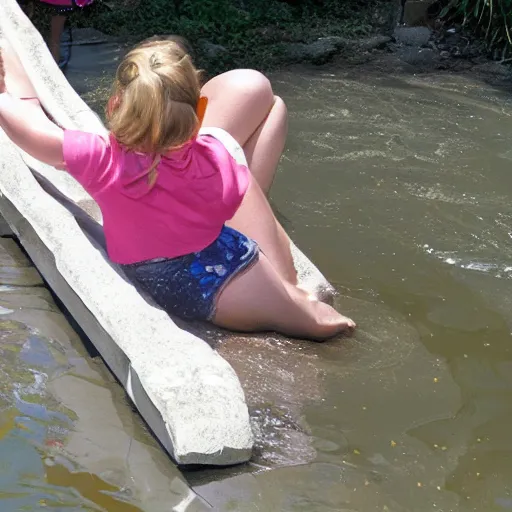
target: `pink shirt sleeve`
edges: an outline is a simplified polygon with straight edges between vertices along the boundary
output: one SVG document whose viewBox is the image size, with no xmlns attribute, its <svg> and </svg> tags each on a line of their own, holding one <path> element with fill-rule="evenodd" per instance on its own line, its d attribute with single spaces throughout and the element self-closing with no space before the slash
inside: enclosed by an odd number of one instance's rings
<svg viewBox="0 0 512 512">
<path fill-rule="evenodd" d="M 93 197 L 98 194 L 108 185 L 111 180 L 115 165 L 115 149 L 112 145 L 110 140 L 105 140 L 101 135 L 81 131 L 69 130 L 64 130 L 63 153 L 64 160 L 67 170 Z"/>
</svg>

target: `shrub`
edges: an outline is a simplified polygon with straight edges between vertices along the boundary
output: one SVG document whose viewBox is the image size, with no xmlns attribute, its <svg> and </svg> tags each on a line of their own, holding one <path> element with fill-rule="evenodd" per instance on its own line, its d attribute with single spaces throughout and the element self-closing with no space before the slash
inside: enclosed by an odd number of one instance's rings
<svg viewBox="0 0 512 512">
<path fill-rule="evenodd" d="M 87 16 L 74 16 L 73 24 L 80 26 L 92 26 L 103 32 L 128 38 L 139 39 L 158 34 L 174 33 L 184 36 L 195 46 L 204 41 L 223 46 L 229 51 L 219 55 L 213 66 L 217 72 L 236 65 L 267 67 L 279 62 L 279 42 L 309 42 L 326 35 L 339 35 L 347 37 L 365 36 L 372 30 L 375 5 L 389 4 L 391 0 L 208 0 L 97 0 Z M 212 68 L 212 62 L 198 62 L 202 66 Z"/>
<path fill-rule="evenodd" d="M 440 17 L 450 20 L 457 20 L 461 22 L 463 26 L 468 27 L 477 37 L 483 37 L 490 50 L 493 50 L 495 54 L 501 54 L 501 58 L 505 59 L 512 49 L 512 0 L 450 0 L 440 13 Z"/>
</svg>

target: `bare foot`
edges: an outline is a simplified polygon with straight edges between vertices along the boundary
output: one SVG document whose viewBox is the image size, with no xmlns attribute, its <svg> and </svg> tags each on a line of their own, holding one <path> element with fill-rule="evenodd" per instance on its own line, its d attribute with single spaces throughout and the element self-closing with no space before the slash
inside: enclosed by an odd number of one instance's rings
<svg viewBox="0 0 512 512">
<path fill-rule="evenodd" d="M 351 319 L 341 314 L 328 304 L 317 301 L 314 306 L 317 319 L 317 323 L 321 334 L 317 335 L 313 338 L 316 341 L 323 341 L 341 334 L 351 334 L 357 327 L 356 323 Z"/>
<path fill-rule="evenodd" d="M 318 287 L 313 291 L 309 287 L 300 283 L 296 285 L 299 290 L 306 293 L 311 300 L 317 300 L 321 302 L 324 302 L 332 306 L 337 292 L 331 286 L 327 287 L 324 286 Z"/>
</svg>

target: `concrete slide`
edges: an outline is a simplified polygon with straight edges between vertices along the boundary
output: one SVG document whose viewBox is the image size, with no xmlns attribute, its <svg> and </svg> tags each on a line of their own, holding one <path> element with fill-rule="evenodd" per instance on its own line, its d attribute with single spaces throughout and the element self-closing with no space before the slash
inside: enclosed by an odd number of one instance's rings
<svg viewBox="0 0 512 512">
<path fill-rule="evenodd" d="M 243 389 L 232 367 L 201 338 L 201 329 L 192 329 L 172 319 L 130 284 L 119 269 L 109 262 L 104 249 L 101 213 L 92 199 L 73 178 L 35 160 L 14 145 L 0 129 L 0 212 L 20 241 L 45 279 L 95 346 L 111 370 L 120 382 L 155 435 L 172 458 L 180 465 L 232 465 L 250 460 L 254 440 Z M 2 0 L 0 8 L 0 40 L 15 49 L 29 76 L 44 107 L 58 123 L 65 127 L 101 133 L 106 130 L 98 118 L 71 87 L 53 60 L 42 38 L 14 0 Z M 295 261 L 303 284 L 310 290 L 328 289 L 330 285 L 314 266 L 297 248 L 293 247 Z"/>
</svg>

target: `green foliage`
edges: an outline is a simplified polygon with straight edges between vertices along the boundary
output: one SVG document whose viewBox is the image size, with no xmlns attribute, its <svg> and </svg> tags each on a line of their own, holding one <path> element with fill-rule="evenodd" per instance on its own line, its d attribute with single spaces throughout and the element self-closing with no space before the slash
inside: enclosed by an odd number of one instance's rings
<svg viewBox="0 0 512 512">
<path fill-rule="evenodd" d="M 441 12 L 441 17 L 450 20 L 460 20 L 464 26 L 470 29 L 479 37 L 483 37 L 490 49 L 501 53 L 503 59 L 512 49 L 512 0 L 450 0 Z"/>
<path fill-rule="evenodd" d="M 326 35 L 338 35 L 346 37 L 360 37 L 369 34 L 374 27 L 375 5 L 389 4 L 390 0 L 311 0 L 282 1 L 278 0 L 98 0 L 87 16 L 74 16 L 73 23 L 80 26 L 91 26 L 106 33 L 137 40 L 157 34 L 178 34 L 185 37 L 197 48 L 205 41 L 225 47 L 228 51 L 218 55 L 213 59 L 204 59 L 204 52 L 198 52 L 200 65 L 213 72 L 217 72 L 233 66 L 255 66 L 264 69 L 281 62 L 279 44 L 283 42 L 309 42 Z"/>
</svg>

